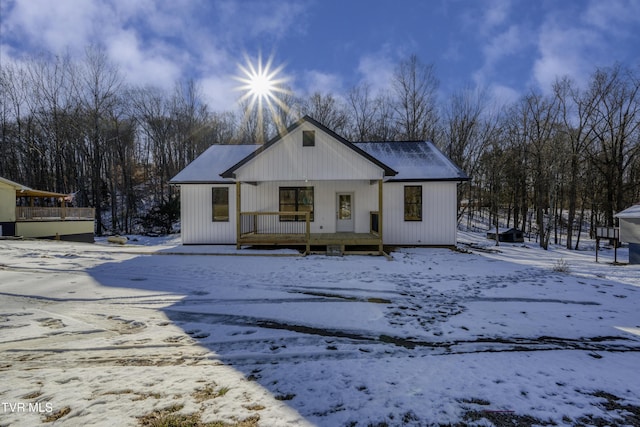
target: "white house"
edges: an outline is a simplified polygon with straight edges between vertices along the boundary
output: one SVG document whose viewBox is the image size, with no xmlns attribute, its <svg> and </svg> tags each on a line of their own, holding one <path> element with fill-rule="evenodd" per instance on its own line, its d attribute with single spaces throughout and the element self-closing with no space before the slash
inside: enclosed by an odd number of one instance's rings
<svg viewBox="0 0 640 427">
<path fill-rule="evenodd" d="M 371 247 L 382 253 L 382 245 L 419 245 L 452 246 L 456 244 L 457 217 L 457 184 L 470 178 L 430 142 L 382 142 L 352 143 L 306 115 L 284 132 L 263 145 L 213 145 L 172 179 L 169 183 L 180 186 L 182 244 L 289 245 L 303 245 L 306 250 L 350 250 Z"/>
<path fill-rule="evenodd" d="M 629 264 L 640 264 L 640 203 L 620 212 L 616 216 L 619 220 L 619 237 L 620 241 L 629 243 Z"/>
</svg>

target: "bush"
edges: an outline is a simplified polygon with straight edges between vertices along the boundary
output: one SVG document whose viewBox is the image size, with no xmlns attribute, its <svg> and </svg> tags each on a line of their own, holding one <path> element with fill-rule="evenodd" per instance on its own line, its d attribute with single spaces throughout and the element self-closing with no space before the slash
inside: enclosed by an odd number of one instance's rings
<svg viewBox="0 0 640 427">
<path fill-rule="evenodd" d="M 142 227 L 144 228 L 145 232 L 156 232 L 162 234 L 170 234 L 174 223 L 180 219 L 180 203 L 179 198 L 175 197 L 168 200 L 163 200 L 157 205 L 151 208 L 151 210 L 145 215 L 140 218 Z"/>
<path fill-rule="evenodd" d="M 556 272 L 564 273 L 568 273 L 570 272 L 570 268 L 568 263 L 562 258 L 561 258 L 557 260 L 556 261 L 553 267 L 553 271 Z"/>
</svg>

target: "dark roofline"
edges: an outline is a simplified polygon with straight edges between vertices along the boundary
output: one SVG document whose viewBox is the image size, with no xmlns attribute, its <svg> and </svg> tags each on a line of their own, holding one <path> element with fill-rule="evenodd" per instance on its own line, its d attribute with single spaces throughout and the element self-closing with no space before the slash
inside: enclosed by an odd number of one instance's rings
<svg viewBox="0 0 640 427">
<path fill-rule="evenodd" d="M 446 178 L 421 178 L 389 179 L 384 182 L 462 182 L 469 181 L 472 179 L 465 175 L 464 177 Z"/>
<path fill-rule="evenodd" d="M 234 184 L 234 182 L 230 180 L 197 180 L 179 181 L 175 181 L 171 180 L 167 182 L 171 185 L 175 185 L 179 186 L 185 184 L 228 184 Z"/>
<path fill-rule="evenodd" d="M 317 127 L 360 155 L 380 167 L 384 170 L 384 176 L 395 176 L 398 172 L 364 151 L 335 132 L 309 116 L 307 114 L 287 128 L 283 134 L 279 134 L 231 167 L 219 175 L 224 178 L 234 178 L 234 172 L 239 168 L 247 163 L 265 150 L 270 147 L 304 123 L 308 122 Z"/>
</svg>

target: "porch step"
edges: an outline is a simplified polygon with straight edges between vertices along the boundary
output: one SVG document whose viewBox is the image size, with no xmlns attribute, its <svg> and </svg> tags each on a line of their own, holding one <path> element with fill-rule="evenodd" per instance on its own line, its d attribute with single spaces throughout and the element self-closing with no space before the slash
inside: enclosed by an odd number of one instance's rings
<svg viewBox="0 0 640 427">
<path fill-rule="evenodd" d="M 326 255 L 331 256 L 342 256 L 343 254 L 344 247 L 343 245 L 335 244 L 331 244 L 326 246 Z"/>
</svg>

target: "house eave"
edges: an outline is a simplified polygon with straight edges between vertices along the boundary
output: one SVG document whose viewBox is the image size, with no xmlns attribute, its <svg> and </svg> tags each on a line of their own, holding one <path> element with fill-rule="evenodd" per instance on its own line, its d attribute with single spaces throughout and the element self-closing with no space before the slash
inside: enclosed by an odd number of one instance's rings
<svg viewBox="0 0 640 427">
<path fill-rule="evenodd" d="M 470 177 L 452 177 L 448 178 L 409 178 L 389 179 L 384 182 L 463 182 L 470 181 Z"/>
</svg>

